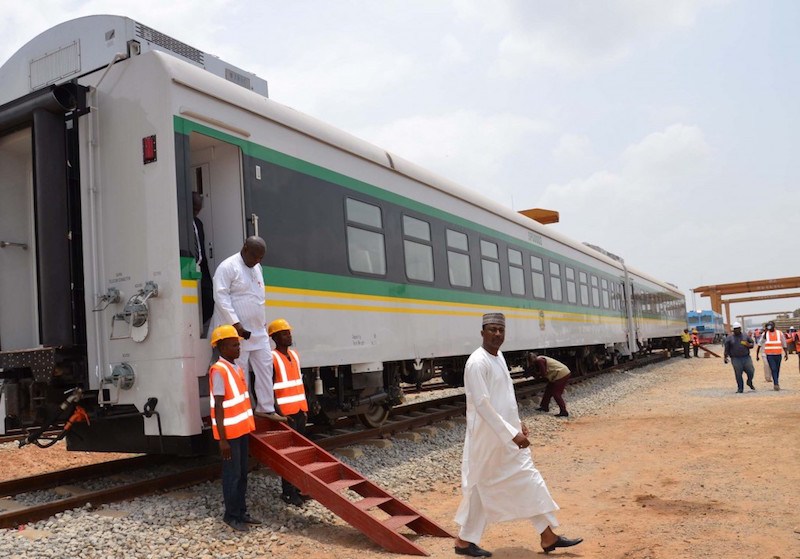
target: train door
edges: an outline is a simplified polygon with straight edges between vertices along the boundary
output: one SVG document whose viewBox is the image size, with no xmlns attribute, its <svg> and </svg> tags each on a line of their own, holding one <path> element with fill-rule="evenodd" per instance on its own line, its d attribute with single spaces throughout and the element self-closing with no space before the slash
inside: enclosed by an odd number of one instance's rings
<svg viewBox="0 0 800 559">
<path fill-rule="evenodd" d="M 0 238 L 0 350 L 6 351 L 33 348 L 40 345 L 38 322 L 36 251 L 34 224 L 32 130 L 28 128 L 0 137 Z"/>
<path fill-rule="evenodd" d="M 190 136 L 190 159 L 192 183 L 192 191 L 200 193 L 203 199 L 203 208 L 197 217 L 203 222 L 205 234 L 205 249 L 212 278 L 218 264 L 226 258 L 240 250 L 246 235 L 245 229 L 242 169 L 242 155 L 239 147 L 193 131 Z"/>
</svg>

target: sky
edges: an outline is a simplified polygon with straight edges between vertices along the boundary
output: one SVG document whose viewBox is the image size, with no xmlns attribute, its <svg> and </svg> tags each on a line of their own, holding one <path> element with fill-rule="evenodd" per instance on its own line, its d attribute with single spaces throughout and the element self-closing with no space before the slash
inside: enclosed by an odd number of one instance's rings
<svg viewBox="0 0 800 559">
<path fill-rule="evenodd" d="M 48 27 L 79 16 L 107 13 L 127 16 L 267 79 L 272 99 L 309 114 L 482 193 L 515 210 L 537 207 L 558 210 L 561 223 L 546 226 L 578 241 L 590 242 L 623 257 L 628 265 L 678 286 L 687 296 L 687 308 L 710 309 L 710 300 L 692 296 L 691 289 L 702 285 L 797 276 L 800 139 L 800 2 L 740 0 L 283 0 L 144 0 L 123 3 L 117 0 L 0 0 L 0 62 Z M 732 315 L 799 309 L 800 298 L 733 304 Z"/>
</svg>

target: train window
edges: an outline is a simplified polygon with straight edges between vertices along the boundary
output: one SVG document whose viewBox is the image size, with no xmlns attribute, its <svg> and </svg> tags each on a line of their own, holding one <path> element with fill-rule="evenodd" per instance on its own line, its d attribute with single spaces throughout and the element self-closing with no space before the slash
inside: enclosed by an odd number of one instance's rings
<svg viewBox="0 0 800 559">
<path fill-rule="evenodd" d="M 565 271 L 567 291 L 567 299 L 569 303 L 573 304 L 577 304 L 577 298 L 575 278 L 575 270 L 570 267 L 565 267 Z"/>
<path fill-rule="evenodd" d="M 472 283 L 471 281 L 470 260 L 468 252 L 468 239 L 466 234 L 447 229 L 446 236 L 448 248 L 447 252 L 448 258 L 448 270 L 450 285 L 458 287 L 471 287 Z"/>
<path fill-rule="evenodd" d="M 428 222 L 408 216 L 403 216 L 403 228 L 405 236 L 429 242 L 431 241 L 430 225 Z"/>
<path fill-rule="evenodd" d="M 455 231 L 448 229 L 446 232 L 447 244 L 449 248 L 457 249 L 464 251 L 468 251 L 468 239 L 466 234 Z"/>
<path fill-rule="evenodd" d="M 600 306 L 599 288 L 598 285 L 598 279 L 596 275 L 591 275 L 591 282 L 592 304 L 595 308 Z"/>
<path fill-rule="evenodd" d="M 602 307 L 608 309 L 610 305 L 609 300 L 609 288 L 607 279 L 601 279 L 602 301 Z"/>
<path fill-rule="evenodd" d="M 589 306 L 589 297 L 588 280 L 588 276 L 586 272 L 579 272 L 580 299 L 582 305 Z"/>
<path fill-rule="evenodd" d="M 549 267 L 551 286 L 551 296 L 554 301 L 562 301 L 562 291 L 560 265 L 554 262 L 550 262 Z"/>
<path fill-rule="evenodd" d="M 488 291 L 501 291 L 500 276 L 500 267 L 498 259 L 498 249 L 497 244 L 482 240 L 480 241 L 481 255 L 481 263 L 484 289 Z"/>
<path fill-rule="evenodd" d="M 429 282 L 434 282 L 433 249 L 430 243 L 431 236 L 429 223 L 409 216 L 403 216 L 404 248 L 406 274 L 408 279 Z"/>
<path fill-rule="evenodd" d="M 534 298 L 545 299 L 545 283 L 543 269 L 543 262 L 541 258 L 536 256 L 530 256 L 531 270 L 531 274 L 533 294 Z"/>
<path fill-rule="evenodd" d="M 512 294 L 517 295 L 525 295 L 524 269 L 522 267 L 523 263 L 521 251 L 509 248 L 508 252 L 509 270 L 510 286 Z"/>
<path fill-rule="evenodd" d="M 346 201 L 347 219 L 350 222 L 357 223 L 373 227 L 378 229 L 382 229 L 382 222 L 381 211 L 379 207 L 374 205 L 365 203 L 357 200 L 348 198 Z"/>
<path fill-rule="evenodd" d="M 382 227 L 381 209 L 374 205 L 347 198 L 346 203 L 348 259 L 351 271 L 376 275 L 386 275 L 386 264 L 384 238 Z"/>
</svg>

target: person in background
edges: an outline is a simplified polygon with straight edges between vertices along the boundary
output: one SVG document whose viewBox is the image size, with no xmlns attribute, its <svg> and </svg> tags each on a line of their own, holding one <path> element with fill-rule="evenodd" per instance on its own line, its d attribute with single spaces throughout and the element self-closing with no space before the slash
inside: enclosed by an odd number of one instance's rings
<svg viewBox="0 0 800 559">
<path fill-rule="evenodd" d="M 299 433 L 305 435 L 308 409 L 301 370 L 299 356 L 296 351 L 290 348 L 293 344 L 293 340 L 291 327 L 285 319 L 280 318 L 268 324 L 268 334 L 272 339 L 276 347 L 272 352 L 274 376 L 274 391 L 276 412 L 287 418 L 289 426 Z M 297 506 L 301 506 L 305 503 L 298 489 L 282 477 L 282 493 L 281 498 L 285 503 Z"/>
<path fill-rule="evenodd" d="M 693 356 L 698 358 L 698 352 L 700 344 L 698 332 L 696 328 L 694 328 L 691 333 L 691 343 L 693 350 Z"/>
<path fill-rule="evenodd" d="M 788 355 L 786 347 L 786 340 L 784 334 L 775 328 L 775 323 L 771 321 L 766 324 L 766 330 L 759 341 L 759 345 L 756 351 L 756 361 L 760 359 L 760 352 L 763 346 L 766 359 L 769 363 L 774 389 L 776 391 L 780 390 L 779 377 L 781 362 L 781 353 L 784 357 L 784 360 L 788 360 Z"/>
<path fill-rule="evenodd" d="M 560 411 L 556 416 L 561 417 L 568 417 L 569 415 L 562 395 L 570 377 L 571 377 L 571 372 L 567 366 L 553 358 L 545 356 L 540 356 L 534 353 L 528 353 L 526 357 L 527 366 L 525 370 L 525 375 L 545 379 L 547 383 L 540 404 L 537 410 L 540 411 L 548 412 L 551 398 L 555 400 L 559 407 Z"/>
<path fill-rule="evenodd" d="M 742 373 L 745 372 L 747 376 L 747 386 L 752 390 L 756 390 L 753 384 L 754 370 L 753 363 L 749 353 L 751 348 L 755 345 L 753 338 L 742 333 L 741 324 L 735 321 L 732 326 L 734 332 L 727 336 L 724 342 L 724 363 L 728 364 L 728 359 L 730 358 L 737 384 L 737 393 L 742 393 L 744 385 L 743 380 Z"/>
<path fill-rule="evenodd" d="M 455 542 L 455 554 L 476 557 L 491 557 L 492 553 L 477 546 L 488 523 L 528 518 L 540 536 L 540 544 L 546 553 L 562 547 L 570 547 L 583 542 L 581 538 L 569 539 L 555 534 L 552 528 L 559 526 L 553 513 L 559 508 L 552 498 L 541 475 L 533 464 L 527 426 L 520 421 L 515 394 L 508 367 L 500 349 L 505 339 L 505 316 L 498 312 L 483 315 L 481 334 L 483 341 L 481 346 L 471 354 L 465 366 L 464 381 L 467 408 L 466 412 L 467 424 L 462 463 L 462 499 L 454 519 L 461 527 Z"/>
<path fill-rule="evenodd" d="M 223 521 L 235 531 L 248 531 L 247 524 L 260 524 L 261 522 L 247 514 L 246 501 L 248 462 L 249 433 L 255 430 L 252 408 L 243 370 L 235 363 L 240 353 L 240 338 L 235 328 L 230 325 L 223 325 L 216 328 L 211 334 L 211 345 L 219 351 L 220 358 L 209 370 L 211 421 L 213 437 L 219 441 L 219 447 L 222 460 L 222 477 L 223 497 L 225 510 Z"/>
<path fill-rule="evenodd" d="M 688 328 L 685 328 L 681 334 L 681 341 L 683 348 L 685 358 L 690 358 L 689 347 L 690 349 L 691 337 Z"/>
<path fill-rule="evenodd" d="M 201 338 L 205 338 L 207 334 L 208 328 L 214 309 L 213 285 L 205 249 L 205 236 L 203 222 L 197 217 L 203 206 L 203 196 L 198 192 L 192 192 L 193 210 L 193 226 L 195 238 L 196 264 L 199 268 L 201 275 L 200 285 L 201 289 L 201 308 L 203 324 L 201 334 Z"/>
<path fill-rule="evenodd" d="M 256 400 L 256 415 L 276 421 L 286 421 L 285 417 L 275 413 L 273 390 L 273 362 L 266 328 L 265 309 L 265 294 L 262 268 L 260 264 L 266 253 L 266 243 L 259 237 L 252 236 L 247 238 L 240 252 L 229 257 L 219 264 L 213 278 L 215 308 L 212 324 L 231 324 L 243 340 L 241 344 L 241 354 L 237 363 L 245 372 L 249 382 L 248 370 L 252 367 L 255 376 L 254 389 Z"/>
<path fill-rule="evenodd" d="M 798 334 L 794 326 L 790 326 L 786 335 L 787 348 L 787 352 L 790 354 L 797 352 L 797 348 Z"/>
</svg>

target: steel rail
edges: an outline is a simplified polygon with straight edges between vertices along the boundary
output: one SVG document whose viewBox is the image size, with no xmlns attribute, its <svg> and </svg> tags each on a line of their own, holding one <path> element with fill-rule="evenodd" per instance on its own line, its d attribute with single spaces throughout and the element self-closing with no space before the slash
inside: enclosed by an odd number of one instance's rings
<svg viewBox="0 0 800 559">
<path fill-rule="evenodd" d="M 316 437 L 314 442 L 326 450 L 330 450 L 356 444 L 367 440 L 381 438 L 390 438 L 393 434 L 425 426 L 454 417 L 464 416 L 466 411 L 465 394 L 458 395 L 422 402 L 417 402 L 393 408 L 386 423 L 376 428 L 346 430 L 342 429 L 335 429 L 332 435 Z M 665 352 L 630 361 L 605 369 L 570 379 L 569 384 L 575 384 L 606 373 L 623 371 L 648 365 L 668 359 L 671 353 Z M 521 400 L 535 396 L 547 384 L 540 380 L 528 380 L 513 384 L 517 398 Z"/>
<path fill-rule="evenodd" d="M 0 482 L 0 497 L 14 496 L 23 493 L 47 489 L 75 482 L 114 474 L 132 469 L 136 469 L 159 464 L 169 461 L 171 457 L 163 455 L 141 455 L 129 458 L 125 458 L 51 472 Z"/>
<path fill-rule="evenodd" d="M 128 500 L 162 491 L 171 490 L 196 484 L 215 479 L 221 475 L 221 468 L 218 460 L 200 466 L 162 476 L 157 478 L 130 483 L 61 499 L 54 501 L 0 514 L 0 528 L 10 528 L 45 519 L 64 511 L 84 506 L 88 504 L 94 507 L 101 504 Z"/>
</svg>

